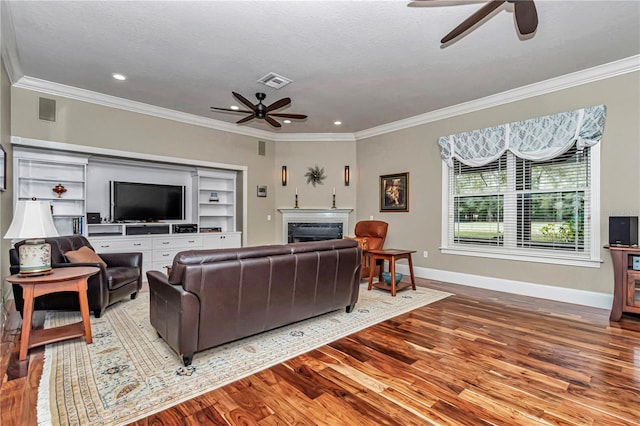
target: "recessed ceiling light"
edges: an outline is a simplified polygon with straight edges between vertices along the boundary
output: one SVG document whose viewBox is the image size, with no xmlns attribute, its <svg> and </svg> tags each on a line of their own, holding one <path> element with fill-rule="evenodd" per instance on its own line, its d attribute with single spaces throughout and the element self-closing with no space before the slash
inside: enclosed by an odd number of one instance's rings
<svg viewBox="0 0 640 426">
<path fill-rule="evenodd" d="M 342 124 L 342 122 L 340 121 L 336 121 L 335 120 L 334 125 L 338 126 Z"/>
<path fill-rule="evenodd" d="M 292 121 L 287 119 L 283 121 L 285 124 L 290 124 L 291 122 Z"/>
<path fill-rule="evenodd" d="M 117 80 L 122 81 L 126 80 L 126 76 L 122 74 L 117 73 L 113 73 L 112 76 L 113 78 Z"/>
<path fill-rule="evenodd" d="M 239 110 L 239 107 L 237 105 L 233 105 L 229 107 L 231 108 L 229 109 L 235 110 Z"/>
</svg>

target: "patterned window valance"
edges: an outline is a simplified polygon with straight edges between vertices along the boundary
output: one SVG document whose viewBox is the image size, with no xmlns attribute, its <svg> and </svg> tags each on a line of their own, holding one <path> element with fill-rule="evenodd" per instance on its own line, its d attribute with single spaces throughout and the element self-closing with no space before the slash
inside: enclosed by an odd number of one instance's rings
<svg viewBox="0 0 640 426">
<path fill-rule="evenodd" d="M 594 145 L 600 141 L 603 132 L 606 115 L 606 105 L 600 105 L 506 124 L 438 138 L 442 159 L 452 166 L 454 158 L 469 166 L 475 167 L 487 164 L 499 158 L 506 150 L 510 150 L 515 156 L 525 159 L 539 161 L 552 159 L 560 155 L 576 144 L 578 149 Z"/>
</svg>

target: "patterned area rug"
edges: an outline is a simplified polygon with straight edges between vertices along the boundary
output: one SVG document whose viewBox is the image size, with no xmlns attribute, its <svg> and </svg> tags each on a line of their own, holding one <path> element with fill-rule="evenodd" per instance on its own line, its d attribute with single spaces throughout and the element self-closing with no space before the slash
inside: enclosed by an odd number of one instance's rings
<svg viewBox="0 0 640 426">
<path fill-rule="evenodd" d="M 363 284 L 355 310 L 348 314 L 343 310 L 337 311 L 194 354 L 193 365 L 186 368 L 182 365 L 181 360 L 157 335 L 149 321 L 149 293 L 143 291 L 136 300 L 121 302 L 108 309 L 101 319 L 91 318 L 93 343 L 87 346 L 81 338 L 46 345 L 45 360 L 38 396 L 38 423 L 45 425 L 122 425 L 147 416 L 242 378 L 390 318 L 447 297 L 449 293 L 418 287 L 417 291 L 403 290 L 393 299 L 387 291 L 377 290 L 368 291 Z M 80 321 L 79 313 L 58 313 L 47 313 L 45 328 Z"/>
</svg>

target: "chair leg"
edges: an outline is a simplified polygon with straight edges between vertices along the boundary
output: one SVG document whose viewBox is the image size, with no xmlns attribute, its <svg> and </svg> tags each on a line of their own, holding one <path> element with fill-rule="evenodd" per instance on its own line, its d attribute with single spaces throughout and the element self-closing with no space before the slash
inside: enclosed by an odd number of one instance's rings
<svg viewBox="0 0 640 426">
<path fill-rule="evenodd" d="M 92 312 L 94 312 L 94 317 L 96 318 L 100 318 L 103 314 L 106 308 L 99 308 L 101 309 L 96 309 Z"/>
</svg>

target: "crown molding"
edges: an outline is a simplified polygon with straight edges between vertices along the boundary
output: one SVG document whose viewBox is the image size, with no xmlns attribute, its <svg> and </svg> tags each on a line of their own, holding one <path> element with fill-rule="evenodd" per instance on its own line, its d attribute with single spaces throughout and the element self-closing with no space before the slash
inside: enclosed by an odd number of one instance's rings
<svg viewBox="0 0 640 426">
<path fill-rule="evenodd" d="M 7 69 L 16 87 L 69 98 L 133 112 L 237 134 L 274 141 L 297 141 L 301 142 L 334 141 L 356 141 L 380 135 L 509 103 L 640 70 L 640 54 L 620 60 L 518 88 L 438 110 L 353 133 L 278 133 L 238 126 L 233 124 L 108 95 L 27 76 L 22 77 L 16 50 L 7 48 L 2 51 L 3 58 L 11 67 L 13 71 Z M 21 76 L 16 81 L 14 76 Z"/>
<path fill-rule="evenodd" d="M 74 87 L 27 76 L 20 78 L 14 86 L 20 88 L 37 91 L 51 95 L 60 96 L 86 102 L 166 119 L 242 135 L 272 140 L 274 133 L 247 127 L 241 127 L 225 122 L 143 103 Z"/>
<path fill-rule="evenodd" d="M 272 140 L 277 142 L 278 141 L 317 142 L 337 141 L 342 142 L 356 142 L 355 133 L 283 133 L 281 134 L 275 134 L 272 136 Z"/>
<path fill-rule="evenodd" d="M 21 68 L 19 58 L 17 47 L 13 22 L 9 8 L 10 8 L 9 2 L 3 1 L 0 4 L 0 17 L 1 21 L 0 25 L 1 31 L 0 39 L 2 40 L 1 47 L 1 56 L 10 81 L 13 84 L 20 80 L 24 75 Z"/>
<path fill-rule="evenodd" d="M 640 55 L 636 55 L 624 59 L 561 76 L 471 101 L 379 126 L 354 133 L 355 139 L 360 140 L 424 124 L 505 104 L 597 81 L 640 70 Z"/>
</svg>

